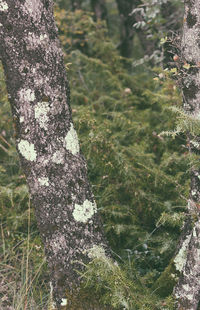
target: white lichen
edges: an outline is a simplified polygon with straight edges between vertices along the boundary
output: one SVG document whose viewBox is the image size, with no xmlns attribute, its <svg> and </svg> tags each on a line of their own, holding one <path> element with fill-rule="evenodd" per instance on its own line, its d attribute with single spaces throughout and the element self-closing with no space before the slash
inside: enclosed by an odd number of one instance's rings
<svg viewBox="0 0 200 310">
<path fill-rule="evenodd" d="M 64 162 L 64 155 L 61 151 L 57 151 L 53 154 L 52 158 L 52 162 L 56 163 L 57 164 L 63 164 Z"/>
<path fill-rule="evenodd" d="M 191 287 L 187 284 L 183 284 L 182 286 L 185 292 L 186 290 L 186 292 L 190 291 L 190 289 Z"/>
<path fill-rule="evenodd" d="M 44 34 L 40 34 L 40 35 L 39 39 L 40 37 L 40 41 L 44 41 L 45 39 L 45 42 L 48 38 L 47 34 L 45 32 Z"/>
<path fill-rule="evenodd" d="M 106 254 L 104 248 L 100 246 L 96 245 L 92 245 L 94 246 L 88 250 L 87 249 L 88 255 L 88 257 L 92 259 L 98 258 L 99 259 L 104 259 L 106 258 Z"/>
<path fill-rule="evenodd" d="M 18 143 L 18 147 L 19 151 L 22 155 L 24 157 L 28 160 L 31 161 L 35 161 L 37 156 L 37 154 L 34 148 L 34 144 L 30 143 L 26 140 L 22 140 Z"/>
<path fill-rule="evenodd" d="M 97 207 L 95 202 L 90 202 L 87 198 L 82 205 L 76 204 L 75 205 L 74 209 L 72 214 L 73 214 L 74 219 L 79 222 L 86 223 L 97 211 Z"/>
<path fill-rule="evenodd" d="M 187 256 L 187 252 L 188 246 L 191 236 L 192 235 L 188 235 L 184 242 L 183 242 L 182 246 L 179 251 L 175 258 L 174 259 L 174 264 L 177 270 L 180 272 L 182 271 L 184 266 L 186 262 Z"/>
<path fill-rule="evenodd" d="M 0 0 L 0 11 L 4 11 L 8 10 L 8 4 L 4 1 Z"/>
<path fill-rule="evenodd" d="M 35 95 L 34 91 L 33 91 L 30 89 L 21 89 L 19 92 L 19 97 L 21 101 L 26 101 L 24 102 L 28 101 L 30 102 L 35 100 Z"/>
<path fill-rule="evenodd" d="M 38 102 L 36 106 L 35 107 L 35 117 L 39 124 L 42 129 L 43 127 L 46 131 L 48 128 L 48 123 L 49 119 L 48 115 L 47 115 L 50 110 L 49 103 L 45 102 Z"/>
<path fill-rule="evenodd" d="M 24 116 L 20 116 L 20 120 L 19 118 L 20 123 L 24 122 Z"/>
<path fill-rule="evenodd" d="M 32 17 L 33 21 L 37 23 L 38 22 L 41 20 L 41 16 L 43 11 L 42 8 L 42 4 L 40 0 L 26 0 L 22 7 L 21 7 L 24 12 L 24 13 L 28 14 Z"/>
<path fill-rule="evenodd" d="M 68 150 L 74 155 L 78 153 L 79 153 L 80 148 L 79 147 L 78 137 L 76 132 L 72 123 L 70 125 L 70 129 L 67 134 L 65 138 L 64 139 L 64 147 Z"/>
<path fill-rule="evenodd" d="M 67 299 L 66 298 L 62 298 L 61 302 L 61 306 L 66 306 L 67 304 Z"/>
<path fill-rule="evenodd" d="M 30 50 L 36 49 L 37 47 L 41 46 L 45 46 L 48 41 L 48 37 L 46 33 L 44 33 L 39 36 L 37 35 L 33 32 L 28 32 L 28 34 L 25 38 L 26 43 L 27 45 L 27 49 Z"/>
<path fill-rule="evenodd" d="M 43 178 L 38 178 L 39 183 L 43 186 L 49 186 L 49 179 L 46 177 L 41 177 Z"/>
</svg>

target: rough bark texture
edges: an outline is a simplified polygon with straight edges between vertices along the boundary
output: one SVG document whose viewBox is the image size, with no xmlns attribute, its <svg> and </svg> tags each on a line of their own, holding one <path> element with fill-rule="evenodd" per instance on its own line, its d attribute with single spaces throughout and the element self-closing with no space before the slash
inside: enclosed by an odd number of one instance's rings
<svg viewBox="0 0 200 310">
<path fill-rule="evenodd" d="M 106 248 L 99 217 L 94 199 L 88 182 L 86 162 L 80 151 L 77 135 L 72 122 L 69 100 L 69 88 L 64 65 L 62 52 L 53 15 L 53 2 L 49 0 L 0 0 L 0 55 L 4 68 L 9 98 L 11 105 L 15 130 L 16 144 L 20 159 L 21 165 L 25 173 L 40 232 L 45 248 L 53 290 L 54 298 L 59 309 L 64 297 L 66 289 L 71 290 L 74 286 L 79 285 L 80 278 L 75 269 L 80 269 L 80 265 L 77 261 L 89 261 L 87 250 L 95 245 L 100 245 Z"/>
<path fill-rule="evenodd" d="M 196 120 L 200 119 L 200 0 L 185 0 L 185 10 L 181 48 L 182 54 L 180 60 L 181 64 L 187 63 L 191 66 L 189 70 L 183 68 L 181 69 L 182 75 L 182 82 L 183 104 L 185 111 L 192 116 Z M 183 266 L 180 278 L 178 283 L 174 289 L 174 294 L 178 302 L 178 309 L 191 310 L 197 309 L 200 296 L 200 226 L 199 215 L 200 193 L 200 170 L 196 168 L 191 171 L 191 186 L 190 197 L 188 203 L 189 216 L 194 215 L 198 219 L 195 223 L 190 237 L 188 241 L 186 262 Z M 195 151 L 198 155 L 200 148 L 198 142 L 199 138 L 190 136 L 189 139 L 190 150 Z M 192 140 L 196 140 L 195 146 Z"/>
</svg>

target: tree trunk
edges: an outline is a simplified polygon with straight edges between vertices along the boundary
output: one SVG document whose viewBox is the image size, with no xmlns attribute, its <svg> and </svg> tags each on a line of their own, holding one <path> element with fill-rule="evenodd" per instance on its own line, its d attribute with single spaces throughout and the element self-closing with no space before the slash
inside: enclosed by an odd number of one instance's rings
<svg viewBox="0 0 200 310">
<path fill-rule="evenodd" d="M 71 0 L 72 11 L 74 11 L 78 9 L 81 9 L 82 0 Z"/>
<path fill-rule="evenodd" d="M 98 19 L 102 20 L 106 20 L 104 21 L 108 22 L 107 15 L 107 11 L 106 4 L 105 0 L 90 0 L 91 6 L 92 9 L 95 15 L 95 20 L 97 21 Z"/>
<path fill-rule="evenodd" d="M 164 23 L 162 24 L 163 30 L 168 39 L 164 44 L 163 47 L 163 57 L 164 55 L 163 63 L 163 67 L 166 68 L 174 68 L 173 56 L 177 54 L 178 52 L 177 45 L 176 47 L 173 41 L 174 41 L 174 37 L 176 36 L 176 41 L 178 37 L 177 34 L 181 32 L 180 31 L 182 26 L 182 19 L 183 11 L 181 6 L 177 7 L 172 1 L 167 1 L 166 3 L 162 3 L 161 8 L 161 15 L 163 19 L 164 17 Z"/>
<path fill-rule="evenodd" d="M 118 8 L 120 19 L 120 43 L 118 47 L 122 56 L 128 58 L 132 57 L 133 46 L 134 28 L 133 29 L 134 20 L 133 15 L 130 15 L 134 8 L 139 4 L 137 0 L 133 5 L 133 1 L 127 0 L 116 0 Z"/>
<path fill-rule="evenodd" d="M 81 270 L 79 262 L 88 262 L 89 258 L 87 254 L 88 249 L 96 245 L 102 246 L 108 251 L 102 231 L 102 227 L 92 192 L 88 182 L 86 162 L 80 151 L 77 135 L 73 125 L 69 103 L 69 88 L 60 44 L 58 37 L 53 15 L 53 0 L 5 0 L 0 2 L 0 55 L 3 65 L 6 79 L 8 94 L 12 110 L 15 132 L 16 144 L 20 159 L 21 165 L 25 173 L 40 232 L 44 245 L 50 273 L 54 299 L 59 309 L 67 290 L 71 292 L 73 288 L 79 285 L 80 277 L 75 270 Z"/>
<path fill-rule="evenodd" d="M 129 58 L 133 57 L 133 39 L 136 32 L 137 34 L 139 39 L 143 50 L 145 54 L 149 56 L 153 53 L 154 49 L 155 42 L 151 40 L 147 39 L 145 32 L 141 29 L 137 29 L 133 27 L 133 25 L 141 20 L 141 17 L 137 14 L 131 14 L 133 10 L 134 9 L 138 7 L 141 3 L 141 1 L 139 0 L 134 1 L 126 0 L 116 0 L 118 8 L 120 19 L 120 43 L 118 47 L 119 51 L 120 49 L 120 54 L 124 57 Z"/>
<path fill-rule="evenodd" d="M 183 104 L 185 112 L 198 121 L 200 114 L 200 36 L 200 0 L 187 0 L 185 3 L 185 11 L 182 37 L 180 61 L 180 65 L 186 63 L 190 65 L 190 69 L 181 68 L 182 78 L 182 82 Z M 190 240 L 187 249 L 187 258 L 182 270 L 178 284 L 174 287 L 174 294 L 178 302 L 178 309 L 185 310 L 193 310 L 197 309 L 200 297 L 200 226 L 199 217 L 200 195 L 200 169 L 193 167 L 191 174 L 191 186 L 190 195 L 188 203 L 188 210 L 189 216 L 197 219 L 192 230 Z M 198 154 L 200 150 L 199 143 L 199 137 L 193 137 L 189 134 L 189 146 L 190 150 Z M 196 141 L 195 146 L 192 140 Z"/>
</svg>

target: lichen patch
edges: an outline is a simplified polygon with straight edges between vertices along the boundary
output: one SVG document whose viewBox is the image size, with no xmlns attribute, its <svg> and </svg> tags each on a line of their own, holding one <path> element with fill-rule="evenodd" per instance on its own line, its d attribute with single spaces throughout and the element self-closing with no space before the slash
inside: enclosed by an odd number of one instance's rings
<svg viewBox="0 0 200 310">
<path fill-rule="evenodd" d="M 76 132 L 72 123 L 71 122 L 70 129 L 67 134 L 65 138 L 64 139 L 64 147 L 74 155 L 78 153 L 79 153 L 80 149 L 79 146 L 78 137 Z"/>
<path fill-rule="evenodd" d="M 30 143 L 26 140 L 22 140 L 18 143 L 18 147 L 19 151 L 22 155 L 24 157 L 28 160 L 31 161 L 35 161 L 37 156 L 37 154 L 34 148 L 34 144 Z"/>
<path fill-rule="evenodd" d="M 62 298 L 61 302 L 61 306 L 66 306 L 67 304 L 67 299 L 66 298 Z"/>
<path fill-rule="evenodd" d="M 76 204 L 75 205 L 74 209 L 72 214 L 73 214 L 74 219 L 79 222 L 86 223 L 97 211 L 97 207 L 95 202 L 90 202 L 90 201 L 86 199 L 82 205 Z"/>
<path fill-rule="evenodd" d="M 24 122 L 24 116 L 20 116 L 20 121 L 19 119 L 20 123 L 22 123 Z"/>
<path fill-rule="evenodd" d="M 26 89 L 24 88 L 20 90 L 18 94 L 19 94 L 19 97 L 21 101 L 26 102 L 28 101 L 31 102 L 35 100 L 35 95 L 34 91 L 30 90 L 32 89 Z"/>
<path fill-rule="evenodd" d="M 4 1 L 0 0 L 0 11 L 7 11 L 8 9 L 8 4 Z"/>
<path fill-rule="evenodd" d="M 38 179 L 38 180 L 40 184 L 40 185 L 45 186 L 49 186 L 49 179 L 46 177 L 42 177 Z"/>
<path fill-rule="evenodd" d="M 48 115 L 47 115 L 50 110 L 49 103 L 45 102 L 38 102 L 36 106 L 35 107 L 35 117 L 41 128 L 43 128 L 47 130 L 48 129 L 48 125 L 49 119 Z"/>
<path fill-rule="evenodd" d="M 26 0 L 24 4 L 22 5 L 22 9 L 26 14 L 30 15 L 35 22 L 39 22 L 41 18 L 42 10 L 42 5 L 40 1 L 41 0 Z"/>
<path fill-rule="evenodd" d="M 46 33 L 44 33 L 39 36 L 32 32 L 29 32 L 26 38 L 25 39 L 25 40 L 27 44 L 27 49 L 29 50 L 36 49 L 38 47 L 43 45 L 43 46 L 47 43 L 48 39 L 48 37 Z"/>
<path fill-rule="evenodd" d="M 61 151 L 57 151 L 53 154 L 52 158 L 52 162 L 56 163 L 57 164 L 63 164 L 64 162 L 64 155 Z"/>
<path fill-rule="evenodd" d="M 49 38 L 48 37 L 46 33 L 42 34 L 41 34 L 39 38 L 40 38 L 40 41 L 45 41 Z"/>
<path fill-rule="evenodd" d="M 188 235 L 184 242 L 183 242 L 182 246 L 179 251 L 175 258 L 174 259 L 174 264 L 177 270 L 180 272 L 182 271 L 184 266 L 186 262 L 187 256 L 187 250 L 188 246 L 191 236 L 192 235 Z"/>
<path fill-rule="evenodd" d="M 98 258 L 99 259 L 104 259 L 106 258 L 106 254 L 104 248 L 98 245 L 93 245 L 93 247 L 88 250 L 88 257 L 92 259 Z"/>
</svg>

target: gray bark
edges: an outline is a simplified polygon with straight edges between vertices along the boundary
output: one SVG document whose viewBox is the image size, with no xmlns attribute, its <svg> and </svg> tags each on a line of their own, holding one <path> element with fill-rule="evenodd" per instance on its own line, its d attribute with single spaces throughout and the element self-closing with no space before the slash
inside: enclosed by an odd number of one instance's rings
<svg viewBox="0 0 200 310">
<path fill-rule="evenodd" d="M 182 82 L 183 104 L 185 111 L 196 120 L 200 119 L 200 0 L 185 0 L 185 9 L 181 47 L 180 66 L 187 62 L 190 65 L 190 69 L 188 70 L 181 67 Z M 178 309 L 187 310 L 193 310 L 197 309 L 200 297 L 200 228 L 199 215 L 200 193 L 200 169 L 196 168 L 192 169 L 191 176 L 191 186 L 190 195 L 188 203 L 188 216 L 198 219 L 194 224 L 194 226 L 187 247 L 187 257 L 182 269 L 179 281 L 174 289 L 174 294 L 178 303 Z M 192 137 L 190 133 L 188 136 L 190 151 L 193 151 L 199 154 L 199 137 Z M 192 140 L 196 140 L 195 146 Z"/>
<path fill-rule="evenodd" d="M 85 160 L 81 153 L 77 136 L 72 120 L 69 102 L 69 88 L 63 59 L 63 55 L 58 37 L 53 15 L 53 0 L 0 0 L 0 55 L 3 65 L 6 79 L 8 94 L 13 116 L 15 131 L 16 144 L 20 159 L 21 165 L 25 173 L 40 232 L 44 245 L 50 272 L 50 278 L 53 288 L 53 293 L 58 309 L 65 298 L 66 289 L 70 291 L 80 283 L 80 277 L 74 269 L 80 270 L 80 265 L 77 261 L 87 262 L 89 258 L 86 251 L 96 245 L 107 248 L 103 234 L 102 227 L 92 192 L 87 177 L 87 168 Z"/>
</svg>

